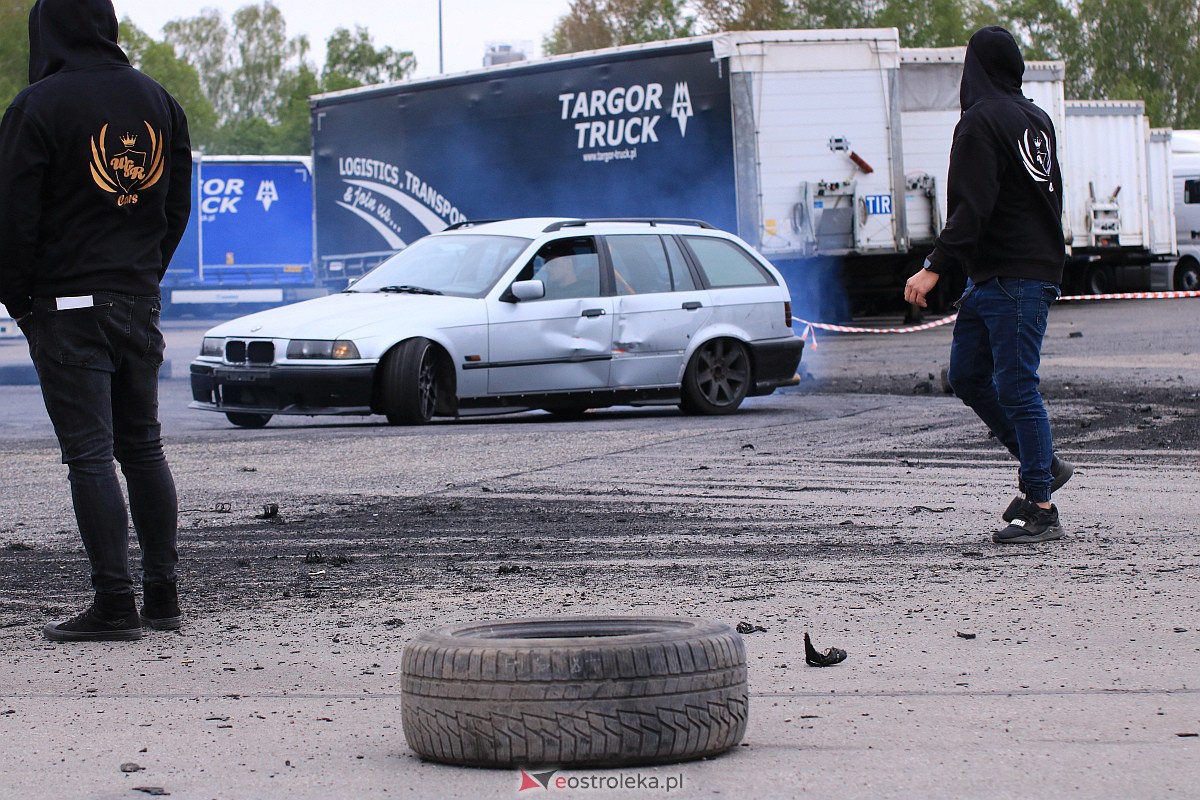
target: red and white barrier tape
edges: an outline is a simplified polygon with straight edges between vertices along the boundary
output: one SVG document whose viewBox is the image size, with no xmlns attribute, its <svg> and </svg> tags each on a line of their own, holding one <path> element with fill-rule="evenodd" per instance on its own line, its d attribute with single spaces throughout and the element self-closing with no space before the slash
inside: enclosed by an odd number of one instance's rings
<svg viewBox="0 0 1200 800">
<path fill-rule="evenodd" d="M 817 349 L 815 329 L 846 333 L 893 334 L 913 333 L 942 326 L 954 322 L 958 316 L 957 313 L 932 322 L 908 327 L 876 328 L 855 327 L 808 321 L 794 316 L 793 321 L 804 326 L 800 339 L 807 341 L 811 338 L 811 349 Z M 1060 297 L 1059 301 L 1139 299 L 1171 299 L 1200 297 L 1200 291 L 1158 291 L 1148 292 L 1115 293 L 1092 295 L 1072 295 Z"/>
<path fill-rule="evenodd" d="M 806 341 L 811 337 L 811 349 L 817 349 L 815 329 L 846 333 L 888 334 L 909 333 L 931 329 L 952 323 L 958 317 L 957 313 L 947 317 L 931 322 L 913 326 L 897 328 L 870 328 L 846 326 L 807 321 L 797 317 L 793 317 L 794 323 L 800 323 L 805 327 L 799 339 Z"/>
<path fill-rule="evenodd" d="M 1200 297 L 1200 291 L 1158 291 L 1154 292 L 1141 292 L 1086 295 L 1073 295 L 1060 297 L 1058 301 L 1099 300 L 1144 299 L 1170 299 L 1196 297 Z"/>
</svg>

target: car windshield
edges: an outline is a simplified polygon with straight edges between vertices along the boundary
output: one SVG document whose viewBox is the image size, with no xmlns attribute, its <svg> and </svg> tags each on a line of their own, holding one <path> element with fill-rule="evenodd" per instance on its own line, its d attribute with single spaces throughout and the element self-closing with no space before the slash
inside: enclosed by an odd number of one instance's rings
<svg viewBox="0 0 1200 800">
<path fill-rule="evenodd" d="M 418 240 L 365 275 L 347 290 L 351 292 L 394 292 L 420 294 L 440 294 L 465 297 L 482 297 L 526 248 L 531 240 L 518 237 L 472 234 L 429 236 Z"/>
</svg>

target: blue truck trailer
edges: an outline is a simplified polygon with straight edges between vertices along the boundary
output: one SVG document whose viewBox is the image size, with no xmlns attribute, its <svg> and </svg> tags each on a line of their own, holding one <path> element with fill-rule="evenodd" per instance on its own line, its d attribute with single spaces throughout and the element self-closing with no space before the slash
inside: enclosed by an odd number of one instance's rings
<svg viewBox="0 0 1200 800">
<path fill-rule="evenodd" d="M 891 275 L 910 259 L 905 222 L 905 177 L 901 161 L 898 33 L 893 29 L 739 32 L 600 50 L 321 95 L 311 98 L 318 270 L 333 284 L 348 282 L 415 239 L 459 221 L 530 216 L 699 218 L 742 237 L 774 263 L 787 279 L 797 313 L 808 313 L 848 269 Z"/>
<path fill-rule="evenodd" d="M 221 310 L 249 311 L 315 297 L 328 293 L 314 267 L 313 192 L 311 158 L 304 156 L 211 156 L 195 153 L 193 161 L 193 204 L 188 227 L 161 285 L 164 309 L 170 313 L 205 316 Z"/>
</svg>

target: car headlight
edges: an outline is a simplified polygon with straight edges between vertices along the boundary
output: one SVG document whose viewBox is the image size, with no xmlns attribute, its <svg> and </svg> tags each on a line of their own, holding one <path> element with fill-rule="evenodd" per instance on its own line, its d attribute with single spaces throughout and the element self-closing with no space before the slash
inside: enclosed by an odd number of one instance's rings
<svg viewBox="0 0 1200 800">
<path fill-rule="evenodd" d="M 219 358 L 223 356 L 224 348 L 224 339 L 213 337 L 203 337 L 200 355 L 207 357 L 215 357 Z"/>
<path fill-rule="evenodd" d="M 349 340 L 293 340 L 288 344 L 287 353 L 287 359 L 356 359 L 360 358 L 359 352 L 354 342 Z"/>
</svg>

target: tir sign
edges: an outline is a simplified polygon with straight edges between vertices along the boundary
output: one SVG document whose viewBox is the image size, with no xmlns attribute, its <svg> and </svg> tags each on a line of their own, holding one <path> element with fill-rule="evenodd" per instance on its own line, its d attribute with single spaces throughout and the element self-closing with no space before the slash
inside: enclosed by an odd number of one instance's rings
<svg viewBox="0 0 1200 800">
<path fill-rule="evenodd" d="M 874 195 L 864 196 L 863 200 L 867 214 L 872 215 L 890 214 L 893 213 L 892 195 Z"/>
</svg>

